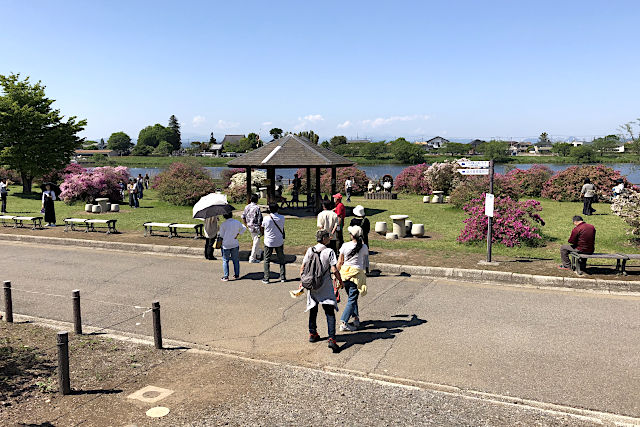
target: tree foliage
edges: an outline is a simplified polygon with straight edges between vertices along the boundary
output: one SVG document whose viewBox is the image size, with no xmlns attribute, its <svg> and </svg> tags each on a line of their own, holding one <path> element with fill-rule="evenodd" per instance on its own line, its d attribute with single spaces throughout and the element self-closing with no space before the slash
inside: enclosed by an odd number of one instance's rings
<svg viewBox="0 0 640 427">
<path fill-rule="evenodd" d="M 615 135 L 607 135 L 607 136 L 599 138 L 594 139 L 593 144 L 593 149 L 603 155 L 608 152 L 611 152 L 616 149 L 619 145 L 621 141 L 619 136 Z"/>
<path fill-rule="evenodd" d="M 487 157 L 495 161 L 503 161 L 507 159 L 508 157 L 509 142 L 493 140 L 488 142 L 481 144 L 478 149 Z"/>
<path fill-rule="evenodd" d="M 119 152 L 121 154 L 128 154 L 134 145 L 130 137 L 126 133 L 122 132 L 116 132 L 112 133 L 108 140 L 107 145 L 108 149 Z"/>
<path fill-rule="evenodd" d="M 138 143 L 135 146 L 131 152 L 132 155 L 137 156 L 147 156 L 151 154 L 153 152 L 154 148 L 151 146 L 146 145 L 142 145 Z"/>
<path fill-rule="evenodd" d="M 330 140 L 329 142 L 332 147 L 336 147 L 342 145 L 347 144 L 347 138 L 344 136 L 333 136 Z"/>
<path fill-rule="evenodd" d="M 180 150 L 181 146 L 181 140 L 180 125 L 175 115 L 171 115 L 169 119 L 168 125 L 168 129 L 171 131 L 171 135 L 169 139 L 165 139 L 172 145 L 172 151 Z"/>
<path fill-rule="evenodd" d="M 452 142 L 447 142 L 444 146 L 438 149 L 438 152 L 442 154 L 461 155 L 467 154 L 470 150 L 470 145 L 468 144 Z"/>
<path fill-rule="evenodd" d="M 319 136 L 312 130 L 308 131 L 305 131 L 297 133 L 296 135 L 305 137 L 309 139 L 312 143 L 317 144 L 319 140 Z"/>
<path fill-rule="evenodd" d="M 592 163 L 595 161 L 596 155 L 595 151 L 593 147 L 589 145 L 579 145 L 581 146 L 572 147 L 570 151 L 570 156 L 574 158 L 577 163 Z"/>
<path fill-rule="evenodd" d="M 19 74 L 11 74 L 8 76 L 0 75 L 0 84 L 3 94 L 0 98 L 0 164 L 6 165 L 20 173 L 23 184 L 23 192 L 30 192 L 33 180 L 52 170 L 63 168 L 69 161 L 75 150 L 80 147 L 84 139 L 76 135 L 86 127 L 86 120 L 79 120 L 74 116 L 68 117 L 65 122 L 59 110 L 52 108 L 53 100 L 46 97 L 44 85 L 39 82 L 32 84 L 28 77 L 21 79 Z"/>
<path fill-rule="evenodd" d="M 546 146 L 551 144 L 551 141 L 549 137 L 548 136 L 547 132 L 542 132 L 538 139 L 537 145 Z"/>
<path fill-rule="evenodd" d="M 390 149 L 395 159 L 404 164 L 416 164 L 424 162 L 424 151 L 421 147 L 411 143 L 405 139 L 401 137 L 390 143 Z"/>
<path fill-rule="evenodd" d="M 272 137 L 272 140 L 275 140 L 280 138 L 281 136 L 282 138 L 283 130 L 279 128 L 272 128 L 269 132 Z"/>
<path fill-rule="evenodd" d="M 155 124 L 154 126 L 148 126 L 141 130 L 138 137 L 137 145 L 145 145 L 154 148 L 158 146 L 161 141 L 170 141 L 174 135 L 172 130 L 159 124 Z"/>
<path fill-rule="evenodd" d="M 166 141 L 161 141 L 158 145 L 153 151 L 152 154 L 162 156 L 167 156 L 171 154 L 173 150 L 173 146 L 170 142 Z"/>
<path fill-rule="evenodd" d="M 572 147 L 574 146 L 570 143 L 563 142 L 559 143 L 553 144 L 552 149 L 552 153 L 556 153 L 560 156 L 566 157 L 570 155 Z"/>
</svg>

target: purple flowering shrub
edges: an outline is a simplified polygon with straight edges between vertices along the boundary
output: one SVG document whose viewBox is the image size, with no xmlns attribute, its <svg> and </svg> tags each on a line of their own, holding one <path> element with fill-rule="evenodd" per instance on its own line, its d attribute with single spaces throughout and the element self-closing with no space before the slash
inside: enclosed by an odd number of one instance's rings
<svg viewBox="0 0 640 427">
<path fill-rule="evenodd" d="M 95 168 L 91 171 L 83 170 L 82 172 L 65 175 L 64 181 L 61 185 L 61 199 L 68 203 L 80 200 L 85 201 L 92 201 L 96 198 L 102 197 L 107 198 L 112 202 L 117 202 L 121 201 L 121 191 L 120 182 L 126 182 L 129 178 L 129 171 L 127 167 L 120 166 L 118 167 L 99 167 Z"/>
<path fill-rule="evenodd" d="M 64 181 L 68 176 L 73 175 L 80 174 L 87 171 L 86 169 L 76 163 L 70 163 L 62 169 L 52 171 L 42 176 L 42 182 L 48 182 L 59 183 Z"/>
<path fill-rule="evenodd" d="M 336 173 L 336 188 L 338 192 L 344 192 L 344 184 L 347 178 L 352 177 L 354 182 L 352 189 L 352 194 L 362 194 L 366 190 L 369 179 L 365 171 L 358 169 L 356 165 L 351 167 L 347 167 L 337 168 Z M 323 193 L 329 194 L 331 190 L 331 169 L 322 169 L 320 180 L 320 188 Z M 297 173 L 301 180 L 301 192 L 306 193 L 307 186 L 306 177 L 306 168 L 299 168 Z M 311 186 L 313 190 L 315 187 L 315 168 L 312 168 L 311 173 Z"/>
<path fill-rule="evenodd" d="M 516 169 L 512 169 L 505 175 L 513 180 L 516 186 L 520 188 L 524 196 L 535 197 L 540 197 L 544 185 L 551 177 L 554 173 L 546 166 L 537 164 L 526 170 Z"/>
<path fill-rule="evenodd" d="M 563 171 L 559 172 L 553 176 L 545 183 L 541 196 L 558 201 L 581 201 L 580 192 L 585 178 L 589 178 L 594 185 L 599 198 L 609 199 L 612 194 L 612 189 L 616 184 L 617 179 L 622 178 L 627 188 L 631 185 L 626 178 L 621 175 L 619 171 L 616 171 L 609 167 L 601 164 L 597 165 L 573 166 Z"/>
<path fill-rule="evenodd" d="M 545 224 L 538 212 L 543 211 L 539 201 L 531 200 L 518 201 L 508 197 L 495 197 L 492 241 L 510 247 L 523 245 L 530 246 L 540 246 L 543 242 L 541 227 Z M 470 216 L 462 222 L 466 225 L 456 241 L 466 243 L 485 242 L 487 237 L 488 218 L 485 214 L 484 207 L 484 193 L 481 198 L 473 199 L 462 208 Z"/>
<path fill-rule="evenodd" d="M 428 194 L 433 190 L 430 186 L 425 173 L 430 167 L 430 165 L 426 163 L 416 165 L 407 167 L 399 174 L 394 181 L 394 187 L 398 192 L 423 195 Z"/>
<path fill-rule="evenodd" d="M 476 176 L 463 176 L 459 184 L 455 187 L 451 193 L 451 197 L 450 202 L 456 207 L 461 208 L 472 200 L 481 197 L 483 194 L 488 192 L 489 186 L 489 176 L 478 175 Z M 508 197 L 514 200 L 519 199 L 522 194 L 521 189 L 517 186 L 515 182 L 511 177 L 499 174 L 494 174 L 494 195 L 497 197 Z"/>
<path fill-rule="evenodd" d="M 193 205 L 203 196 L 215 191 L 215 183 L 208 173 L 206 169 L 193 162 L 175 162 L 166 170 L 157 175 L 154 181 L 153 188 L 158 190 L 160 199 L 172 204 L 180 206 Z"/>
</svg>

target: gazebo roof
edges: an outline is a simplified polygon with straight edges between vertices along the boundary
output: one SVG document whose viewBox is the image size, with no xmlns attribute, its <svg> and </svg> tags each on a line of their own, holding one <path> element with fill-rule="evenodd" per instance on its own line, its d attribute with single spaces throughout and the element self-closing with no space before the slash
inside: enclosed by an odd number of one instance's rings
<svg viewBox="0 0 640 427">
<path fill-rule="evenodd" d="M 308 138 L 290 134 L 279 139 L 232 160 L 228 162 L 228 166 L 233 167 L 244 167 L 261 168 L 274 167 L 283 168 L 306 167 L 346 167 L 354 165 L 352 161 L 312 142 Z"/>
</svg>

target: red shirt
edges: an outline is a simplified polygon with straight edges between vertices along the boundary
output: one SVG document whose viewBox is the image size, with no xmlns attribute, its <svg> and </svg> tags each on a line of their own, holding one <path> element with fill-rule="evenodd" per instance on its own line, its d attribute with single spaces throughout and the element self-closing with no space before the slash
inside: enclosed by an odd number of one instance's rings
<svg viewBox="0 0 640 427">
<path fill-rule="evenodd" d="M 594 226 L 588 223 L 582 222 L 573 229 L 568 242 L 579 252 L 590 254 L 594 252 L 595 237 L 596 231 Z"/>
<path fill-rule="evenodd" d="M 338 217 L 342 219 L 344 224 L 344 220 L 346 217 L 346 209 L 343 203 L 342 202 L 338 202 L 335 207 L 334 210 L 334 211 L 338 216 Z"/>
</svg>

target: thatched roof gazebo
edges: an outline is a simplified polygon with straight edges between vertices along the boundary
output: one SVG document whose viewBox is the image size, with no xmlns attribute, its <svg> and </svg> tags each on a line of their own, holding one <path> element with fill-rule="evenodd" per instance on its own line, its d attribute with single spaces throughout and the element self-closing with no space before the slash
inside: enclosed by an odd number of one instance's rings
<svg viewBox="0 0 640 427">
<path fill-rule="evenodd" d="M 334 195 L 336 191 L 336 168 L 353 166 L 354 162 L 312 142 L 304 137 L 290 134 L 265 145 L 229 162 L 228 167 L 245 168 L 247 176 L 247 199 L 251 194 L 251 169 L 266 169 L 267 175 L 267 192 L 269 201 L 275 201 L 275 169 L 280 168 L 306 168 L 307 188 L 307 200 L 309 205 L 312 200 L 316 208 L 320 206 L 320 168 L 331 168 L 331 190 Z M 315 198 L 311 194 L 311 168 L 315 168 Z"/>
</svg>

